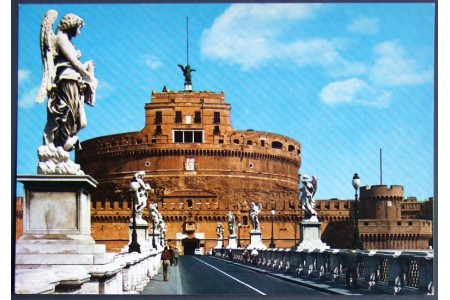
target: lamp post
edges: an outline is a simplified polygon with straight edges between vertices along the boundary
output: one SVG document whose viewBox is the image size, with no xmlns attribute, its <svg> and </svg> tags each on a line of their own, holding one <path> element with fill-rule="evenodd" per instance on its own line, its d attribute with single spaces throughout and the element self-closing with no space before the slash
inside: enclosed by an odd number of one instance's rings
<svg viewBox="0 0 450 300">
<path fill-rule="evenodd" d="M 360 239 L 359 229 L 358 222 L 358 190 L 360 186 L 360 179 L 357 173 L 355 173 L 353 177 L 352 184 L 355 190 L 355 194 L 354 213 L 354 227 L 353 248 L 356 249 L 363 249 L 362 243 Z"/>
<path fill-rule="evenodd" d="M 238 238 L 237 247 L 239 248 L 241 247 L 240 242 L 240 232 L 241 224 L 239 221 L 238 226 Z"/>
<path fill-rule="evenodd" d="M 156 221 L 155 223 L 153 219 L 152 221 L 152 228 L 153 232 L 152 239 L 152 248 L 155 249 L 156 249 L 155 234 Z"/>
<path fill-rule="evenodd" d="M 135 204 L 137 201 L 139 187 L 139 183 L 136 179 L 134 177 L 130 184 L 130 187 L 132 191 L 132 208 L 133 206 L 132 213 L 133 222 L 132 227 L 132 240 L 129 246 L 129 253 L 136 252 L 140 253 L 140 246 L 137 240 L 136 223 L 136 209 Z"/>
<path fill-rule="evenodd" d="M 271 211 L 271 226 L 272 224 L 271 229 L 272 227 L 271 236 L 271 241 L 269 247 L 270 248 L 275 248 L 274 238 L 273 233 L 273 227 L 275 211 L 273 208 Z"/>
</svg>

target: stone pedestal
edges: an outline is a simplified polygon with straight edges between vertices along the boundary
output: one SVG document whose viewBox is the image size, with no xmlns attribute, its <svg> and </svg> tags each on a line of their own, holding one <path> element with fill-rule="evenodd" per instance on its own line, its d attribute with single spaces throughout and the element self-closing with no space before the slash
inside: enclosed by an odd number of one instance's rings
<svg viewBox="0 0 450 300">
<path fill-rule="evenodd" d="M 219 239 L 218 238 L 217 243 L 215 247 L 215 249 L 221 249 L 223 246 L 223 239 Z"/>
<path fill-rule="evenodd" d="M 305 222 L 303 221 L 299 223 L 300 225 L 301 238 L 300 242 L 297 246 L 292 248 L 292 249 L 297 251 L 301 251 L 305 249 L 318 249 L 322 250 L 331 248 L 321 241 L 321 232 L 320 227 L 321 229 L 322 222 Z"/>
<path fill-rule="evenodd" d="M 262 235 L 260 231 L 255 230 L 251 230 L 250 233 L 250 243 L 247 249 L 251 249 L 250 250 L 255 248 L 258 249 L 267 249 L 267 248 L 262 242 L 261 235 Z"/>
<path fill-rule="evenodd" d="M 236 235 L 234 234 L 233 234 L 229 236 L 229 239 L 228 246 L 225 248 L 230 249 L 236 249 L 237 247 Z"/>
<path fill-rule="evenodd" d="M 23 231 L 23 235 L 16 243 L 16 265 L 80 265 L 105 264 L 113 261 L 114 254 L 106 252 L 106 245 L 97 245 L 91 235 L 91 199 L 90 192 L 98 184 L 92 177 L 85 175 L 23 175 L 18 177 L 18 181 L 24 184 Z"/>
<path fill-rule="evenodd" d="M 149 244 L 148 231 L 148 224 L 146 223 L 138 223 L 140 224 L 136 224 L 136 227 L 137 241 L 140 246 L 140 248 L 141 252 L 150 251 L 150 249 L 152 249 L 150 242 Z M 129 241 L 128 245 L 124 247 L 121 251 L 122 253 L 125 252 L 129 252 L 129 247 L 132 242 L 132 238 L 133 226 L 132 220 L 131 219 L 131 223 L 128 224 L 129 230 Z"/>
</svg>

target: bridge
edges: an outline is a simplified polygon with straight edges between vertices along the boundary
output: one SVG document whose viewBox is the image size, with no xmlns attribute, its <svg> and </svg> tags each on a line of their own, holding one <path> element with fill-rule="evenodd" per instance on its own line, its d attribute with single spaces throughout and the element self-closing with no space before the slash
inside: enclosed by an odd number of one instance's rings
<svg viewBox="0 0 450 300">
<path fill-rule="evenodd" d="M 423 251 L 379 250 L 358 250 L 358 289 L 350 289 L 346 287 L 344 270 L 342 265 L 344 256 L 349 250 L 335 249 L 298 251 L 287 249 L 275 249 L 259 250 L 258 258 L 250 262 L 244 259 L 244 249 L 219 249 L 211 256 L 197 256 L 189 255 L 181 256 L 179 266 L 171 266 L 170 282 L 163 282 L 160 260 L 162 248 L 139 253 L 124 253 L 116 255 L 114 271 L 98 269 L 90 273 L 91 277 L 77 280 L 73 274 L 66 278 L 60 273 L 49 277 L 50 270 L 16 270 L 16 293 L 50 294 L 55 293 L 80 293 L 95 294 L 204 295 L 221 294 L 236 295 L 240 294 L 271 295 L 325 295 L 434 295 L 433 274 L 434 251 L 430 250 Z M 30 278 L 34 278 L 32 290 L 30 288 Z"/>
</svg>

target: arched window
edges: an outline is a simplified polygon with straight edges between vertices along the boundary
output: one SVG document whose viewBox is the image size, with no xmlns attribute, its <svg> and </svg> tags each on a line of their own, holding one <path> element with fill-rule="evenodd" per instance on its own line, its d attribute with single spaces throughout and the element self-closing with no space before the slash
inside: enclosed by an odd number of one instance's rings
<svg viewBox="0 0 450 300">
<path fill-rule="evenodd" d="M 277 149 L 281 149 L 283 148 L 283 144 L 281 142 L 277 141 L 273 141 L 272 144 L 272 148 Z"/>
</svg>

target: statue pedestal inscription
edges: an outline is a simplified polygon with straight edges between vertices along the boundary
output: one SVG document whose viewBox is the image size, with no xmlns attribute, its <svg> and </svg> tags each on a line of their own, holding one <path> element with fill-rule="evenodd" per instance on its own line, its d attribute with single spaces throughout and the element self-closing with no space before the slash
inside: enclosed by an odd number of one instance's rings
<svg viewBox="0 0 450 300">
<path fill-rule="evenodd" d="M 321 241 L 321 233 L 320 229 L 323 222 L 308 222 L 302 221 L 300 223 L 301 239 L 299 245 L 293 248 L 293 250 L 301 251 L 305 249 L 328 249 L 331 248 Z"/>
<path fill-rule="evenodd" d="M 236 235 L 234 234 L 233 234 L 229 236 L 229 239 L 228 246 L 225 248 L 230 249 L 236 249 L 237 247 Z"/>
<path fill-rule="evenodd" d="M 253 248 L 260 249 L 264 249 L 268 248 L 262 243 L 261 234 L 262 236 L 261 232 L 256 230 L 252 230 L 251 232 L 250 230 L 250 243 L 247 249 L 255 249 Z"/>
<path fill-rule="evenodd" d="M 74 264 L 81 265 L 104 264 L 112 262 L 114 254 L 106 252 L 106 245 L 96 244 L 91 235 L 91 216 L 90 212 L 91 204 L 90 190 L 96 187 L 97 183 L 92 177 L 84 175 L 23 175 L 17 177 L 24 185 L 23 232 L 23 236 L 16 242 L 16 265 L 69 265 Z"/>
</svg>

